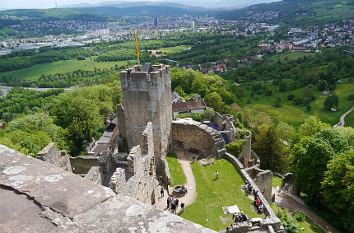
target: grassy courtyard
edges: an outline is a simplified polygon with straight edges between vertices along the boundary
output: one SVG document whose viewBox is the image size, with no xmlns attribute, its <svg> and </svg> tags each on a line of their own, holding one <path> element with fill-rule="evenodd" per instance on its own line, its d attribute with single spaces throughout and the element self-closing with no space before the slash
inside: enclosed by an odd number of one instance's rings
<svg viewBox="0 0 354 233">
<path fill-rule="evenodd" d="M 225 229 L 227 225 L 232 224 L 232 215 L 225 215 L 222 209 L 222 206 L 238 205 L 241 211 L 243 211 L 249 218 L 260 216 L 254 210 L 252 200 L 247 197 L 241 189 L 241 187 L 244 183 L 240 175 L 236 171 L 233 165 L 226 160 L 217 160 L 215 164 L 205 167 L 196 162 L 192 164 L 192 169 L 196 180 L 197 188 L 197 199 L 191 206 L 187 207 L 181 215 L 184 218 L 209 228 L 217 231 Z M 220 175 L 218 179 L 214 181 L 214 174 L 217 169 Z"/>
<path fill-rule="evenodd" d="M 187 181 L 180 163 L 179 162 L 175 153 L 171 153 L 166 156 L 166 160 L 167 160 L 171 177 L 171 186 L 186 184 Z"/>
</svg>

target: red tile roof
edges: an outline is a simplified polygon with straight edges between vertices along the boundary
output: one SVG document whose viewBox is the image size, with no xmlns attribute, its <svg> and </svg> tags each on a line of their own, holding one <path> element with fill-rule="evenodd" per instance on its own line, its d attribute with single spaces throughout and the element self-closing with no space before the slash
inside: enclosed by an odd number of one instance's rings
<svg viewBox="0 0 354 233">
<path fill-rule="evenodd" d="M 193 110 L 205 109 L 207 107 L 203 100 L 199 99 L 190 101 L 186 102 L 174 103 L 172 105 L 173 112 L 187 112 Z"/>
</svg>

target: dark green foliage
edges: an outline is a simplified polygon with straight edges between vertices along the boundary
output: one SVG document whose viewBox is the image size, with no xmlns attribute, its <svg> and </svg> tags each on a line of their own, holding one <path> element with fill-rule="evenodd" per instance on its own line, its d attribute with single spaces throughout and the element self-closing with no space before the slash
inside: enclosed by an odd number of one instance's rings
<svg viewBox="0 0 354 233">
<path fill-rule="evenodd" d="M 59 127 L 54 124 L 52 119 L 47 114 L 41 113 L 35 113 L 37 114 L 30 115 L 23 117 L 17 119 L 9 123 L 9 124 L 5 130 L 0 130 L 0 144 L 3 144 L 18 150 L 26 154 L 34 156 L 42 149 L 51 142 L 56 142 L 59 146 L 63 146 L 63 130 Z"/>
<path fill-rule="evenodd" d="M 347 97 L 347 100 L 351 101 L 354 100 L 354 94 L 351 94 L 351 95 Z"/>
<path fill-rule="evenodd" d="M 314 137 L 322 140 L 328 143 L 333 149 L 335 153 L 339 153 L 344 151 L 348 149 L 349 147 L 348 140 L 341 134 L 339 130 L 329 129 L 324 129 L 314 135 Z"/>
<path fill-rule="evenodd" d="M 6 97 L 0 98 L 0 118 L 6 121 L 10 121 L 18 115 L 21 114 L 27 114 L 38 111 L 38 110 L 43 109 L 52 102 L 55 97 L 64 91 L 60 89 L 43 92 L 38 92 L 21 88 L 13 88 L 7 95 Z"/>
<path fill-rule="evenodd" d="M 282 105 L 282 101 L 281 97 L 278 96 L 275 101 L 273 105 L 275 107 L 280 108 Z"/>
<path fill-rule="evenodd" d="M 285 210 L 279 208 L 277 211 L 276 215 L 281 221 L 284 227 L 285 232 L 288 233 L 298 233 L 300 230 L 298 226 L 297 226 L 289 213 Z"/>
<path fill-rule="evenodd" d="M 296 211 L 293 215 L 293 219 L 294 217 L 297 221 L 301 222 L 304 222 L 306 220 L 306 216 L 303 212 L 299 211 Z"/>
<path fill-rule="evenodd" d="M 245 139 L 236 139 L 236 140 L 226 145 L 226 150 L 230 153 L 236 157 L 240 157 L 239 156 L 241 153 L 243 149 L 243 147 L 246 141 Z"/>
<path fill-rule="evenodd" d="M 274 126 L 263 125 L 258 128 L 255 137 L 255 141 L 253 144 L 253 148 L 254 150 L 260 158 L 261 162 L 261 169 L 269 169 L 276 172 L 283 173 L 287 171 L 288 167 L 288 159 L 287 148 L 282 144 L 279 136 Z"/>
<path fill-rule="evenodd" d="M 322 201 L 333 213 L 336 217 L 334 220 L 337 225 L 342 226 L 350 232 L 354 232 L 354 205 L 353 207 L 354 199 L 354 150 L 349 150 L 337 155 L 334 159 L 329 162 L 327 171 L 325 173 L 321 188 L 321 193 L 323 197 Z"/>
<path fill-rule="evenodd" d="M 327 97 L 324 103 L 324 109 L 327 111 L 331 111 L 332 108 L 336 108 L 335 109 L 338 107 L 338 103 L 339 101 L 338 96 L 334 95 L 331 95 Z"/>
<path fill-rule="evenodd" d="M 313 138 L 306 138 L 296 145 L 295 145 L 293 154 L 294 156 L 294 172 L 296 175 L 296 180 L 300 187 L 301 191 L 305 193 L 310 203 L 318 203 L 320 200 L 320 185 L 327 167 L 327 163 L 334 157 L 335 153 L 331 146 L 326 142 L 321 139 L 315 137 Z"/>
<path fill-rule="evenodd" d="M 78 89 L 74 91 L 65 93 L 59 96 L 58 97 L 50 109 L 50 115 L 53 116 L 55 123 L 65 129 L 66 133 L 66 139 L 69 145 L 69 148 L 71 155 L 79 155 L 90 142 L 94 138 L 98 138 L 104 127 L 105 118 L 113 111 L 112 106 L 112 90 L 105 87 L 96 86 L 96 87 Z"/>
</svg>

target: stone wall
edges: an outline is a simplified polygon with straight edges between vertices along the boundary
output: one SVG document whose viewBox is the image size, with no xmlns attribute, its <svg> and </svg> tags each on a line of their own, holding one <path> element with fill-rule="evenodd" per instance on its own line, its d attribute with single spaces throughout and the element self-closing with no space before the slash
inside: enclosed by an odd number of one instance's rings
<svg viewBox="0 0 354 233">
<path fill-rule="evenodd" d="M 273 175 L 272 171 L 268 170 L 263 170 L 256 166 L 249 168 L 246 169 L 246 171 L 254 181 L 264 196 L 268 201 L 269 202 L 271 202 L 272 198 L 272 183 Z"/>
<path fill-rule="evenodd" d="M 67 233 L 134 232 L 154 233 L 158 232 L 181 233 L 185 232 L 192 233 L 214 233 L 214 231 L 193 223 L 167 212 L 160 211 L 150 205 L 138 201 L 126 196 L 117 196 L 109 189 L 91 182 L 57 167 L 34 158 L 28 157 L 0 144 L 0 196 L 2 200 L 0 204 L 0 233 L 7 233 L 19 232 L 24 233 Z"/>
<path fill-rule="evenodd" d="M 81 175 L 85 175 L 89 172 L 92 167 L 96 167 L 99 166 L 99 158 L 95 156 L 81 156 L 77 157 L 70 157 L 72 168 L 73 173 Z"/>
<path fill-rule="evenodd" d="M 262 219 L 261 224 L 257 232 L 264 231 L 269 233 L 269 229 L 270 225 L 271 227 L 274 231 L 275 232 L 284 232 L 283 227 L 279 219 L 274 212 L 268 202 L 268 201 L 262 193 L 255 182 L 247 172 L 247 170 L 243 165 L 237 158 L 232 155 L 228 153 L 225 153 L 223 157 L 225 159 L 229 161 L 233 164 L 235 168 L 244 180 L 251 184 L 254 189 L 258 192 L 260 198 L 264 205 L 264 212 L 266 216 L 266 218 Z M 231 232 L 233 233 L 246 232 L 250 232 L 251 230 L 249 227 L 240 225 L 236 225 L 236 229 L 235 227 Z"/>
<path fill-rule="evenodd" d="M 231 142 L 236 138 L 236 128 L 235 128 L 233 123 L 234 121 L 234 117 L 229 115 L 223 115 L 217 112 L 214 118 L 214 121 L 217 125 L 218 126 L 218 130 L 223 131 L 227 137 L 230 143 Z"/>
<path fill-rule="evenodd" d="M 128 158 L 128 168 L 117 168 L 112 177 L 111 176 L 110 187 L 118 194 L 129 196 L 146 203 L 155 204 L 157 200 L 158 192 L 155 166 L 154 163 L 154 152 L 153 131 L 151 121 L 147 125 L 145 130 L 142 135 L 143 136 L 140 145 L 133 147 L 130 152 Z"/>
<path fill-rule="evenodd" d="M 104 178 L 103 175 L 101 167 L 92 167 L 89 171 L 85 176 L 84 178 L 93 182 L 96 184 L 98 184 L 102 185 L 103 183 Z"/>
<path fill-rule="evenodd" d="M 71 165 L 70 160 L 65 151 L 59 151 L 55 144 L 54 143 L 50 143 L 37 154 L 37 158 L 43 161 L 47 162 L 56 166 L 62 168 L 67 171 L 72 172 L 72 168 Z"/>
<path fill-rule="evenodd" d="M 291 194 L 296 196 L 300 196 L 300 190 L 297 184 L 296 183 L 294 174 L 290 173 L 287 173 L 282 179 L 282 183 L 280 188 L 285 191 Z"/>
<path fill-rule="evenodd" d="M 121 72 L 121 82 L 122 88 L 124 113 L 128 147 L 130 149 L 138 145 L 140 141 L 147 122 L 152 122 L 153 126 L 154 142 L 154 147 L 156 159 L 156 164 L 159 175 L 164 175 L 163 162 L 162 160 L 168 151 L 171 140 L 172 107 L 171 88 L 171 71 L 169 66 L 160 65 L 158 66 L 153 66 L 143 72 L 143 66 L 136 66 L 126 71 Z"/>
<path fill-rule="evenodd" d="M 252 135 L 251 135 L 246 138 L 246 142 L 241 153 L 239 157 L 244 167 L 252 167 L 260 164 L 260 160 L 256 153 L 252 150 Z"/>
<path fill-rule="evenodd" d="M 198 153 L 202 158 L 213 157 L 220 158 L 225 151 L 224 147 L 225 145 L 224 141 L 218 131 L 206 125 L 191 119 L 178 119 L 172 122 L 172 131 L 173 145 L 175 148 L 182 147 L 187 150 Z"/>
</svg>

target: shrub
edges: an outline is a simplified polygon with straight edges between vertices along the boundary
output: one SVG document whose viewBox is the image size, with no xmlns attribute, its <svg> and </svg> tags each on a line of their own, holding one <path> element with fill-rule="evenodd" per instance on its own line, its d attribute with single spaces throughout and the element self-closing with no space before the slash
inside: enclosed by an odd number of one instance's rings
<svg viewBox="0 0 354 233">
<path fill-rule="evenodd" d="M 303 212 L 299 211 L 297 211 L 293 214 L 293 218 L 294 218 L 299 222 L 304 222 L 306 220 L 306 216 Z"/>
<path fill-rule="evenodd" d="M 347 100 L 351 101 L 354 100 L 354 94 L 352 94 L 348 96 L 347 99 Z"/>
<path fill-rule="evenodd" d="M 290 101 L 294 100 L 295 96 L 296 95 L 291 94 L 289 95 L 288 95 L 287 99 Z"/>
</svg>

